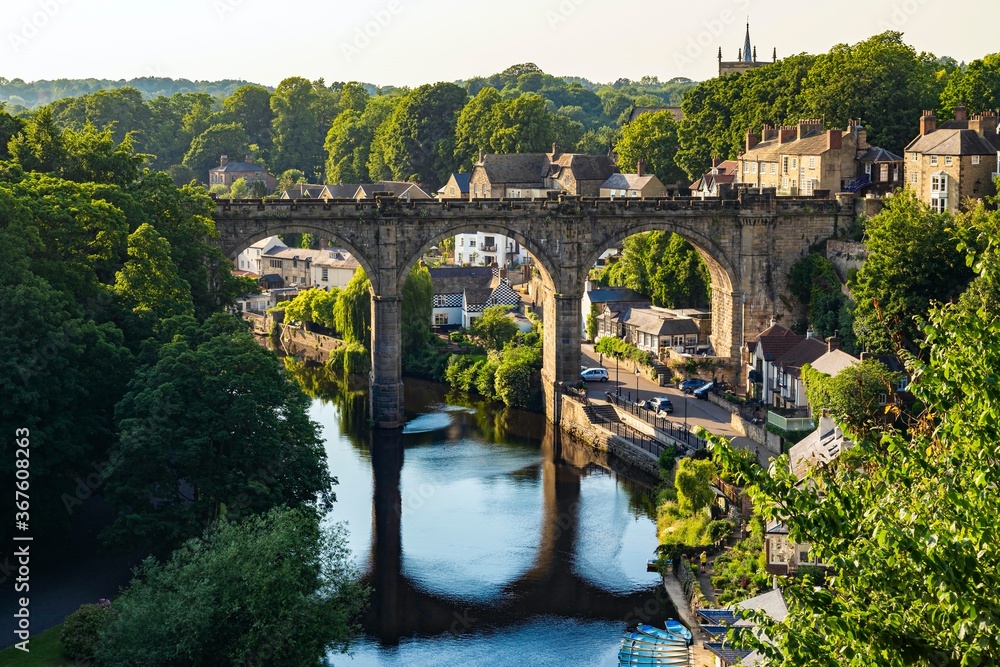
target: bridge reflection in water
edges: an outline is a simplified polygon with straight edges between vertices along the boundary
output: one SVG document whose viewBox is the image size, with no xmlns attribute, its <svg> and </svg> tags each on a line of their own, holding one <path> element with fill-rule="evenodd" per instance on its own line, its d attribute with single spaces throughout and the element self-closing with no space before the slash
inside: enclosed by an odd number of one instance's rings
<svg viewBox="0 0 1000 667">
<path fill-rule="evenodd" d="M 364 621 L 365 629 L 387 647 L 413 635 L 430 636 L 467 633 L 490 628 L 503 628 L 537 615 L 621 622 L 622 628 L 640 621 L 657 623 L 675 614 L 655 575 L 649 575 L 649 584 L 625 586 L 625 590 L 611 590 L 602 572 L 587 573 L 580 550 L 594 551 L 594 541 L 605 537 L 600 530 L 581 535 L 581 483 L 599 467 L 605 474 L 616 467 L 616 462 L 560 437 L 556 428 L 540 419 L 510 419 L 506 425 L 512 430 L 527 427 L 535 439 L 543 429 L 542 462 L 518 474 L 541 476 L 542 517 L 524 517 L 524 531 L 540 534 L 534 557 L 514 578 L 497 584 L 484 577 L 483 585 L 487 590 L 495 583 L 499 590 L 487 595 L 451 595 L 448 583 L 413 576 L 414 568 L 403 563 L 403 520 L 410 512 L 404 509 L 403 468 L 405 452 L 428 442 L 426 435 L 379 431 L 369 435 L 373 481 L 372 542 L 366 581 L 373 589 L 370 607 Z M 609 525 L 606 539 L 618 549 L 621 536 Z M 429 579 L 449 577 L 447 566 L 434 573 L 432 565 Z M 638 487 L 648 493 L 652 486 L 636 481 Z M 476 562 L 464 564 L 475 574 Z M 608 570 L 618 567 L 609 561 Z M 454 507 L 456 516 L 463 508 Z"/>
</svg>

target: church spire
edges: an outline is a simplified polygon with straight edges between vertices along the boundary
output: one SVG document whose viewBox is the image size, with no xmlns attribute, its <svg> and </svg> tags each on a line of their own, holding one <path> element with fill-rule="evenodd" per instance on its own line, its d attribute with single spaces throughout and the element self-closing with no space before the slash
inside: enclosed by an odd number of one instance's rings
<svg viewBox="0 0 1000 667">
<path fill-rule="evenodd" d="M 749 21 L 748 21 L 743 51 L 741 59 L 745 62 L 753 62 L 752 51 L 749 28 Z"/>
</svg>

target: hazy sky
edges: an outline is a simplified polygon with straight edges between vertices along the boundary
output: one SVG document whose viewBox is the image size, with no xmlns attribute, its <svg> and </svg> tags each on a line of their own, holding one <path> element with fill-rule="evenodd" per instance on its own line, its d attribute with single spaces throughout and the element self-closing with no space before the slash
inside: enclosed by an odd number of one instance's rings
<svg viewBox="0 0 1000 667">
<path fill-rule="evenodd" d="M 699 80 L 716 76 L 718 47 L 732 60 L 743 41 L 747 15 L 760 59 L 769 58 L 775 46 L 780 57 L 799 52 L 823 53 L 836 43 L 854 43 L 886 29 L 900 30 L 916 49 L 967 61 L 1000 50 L 1000 8 L 995 0 L 969 0 L 958 7 L 944 0 L 870 0 L 864 4 L 825 0 L 792 3 L 769 0 L 717 0 L 713 2 L 677 2 L 673 0 L 508 0 L 486 3 L 479 0 L 331 0 L 314 2 L 253 0 L 5 0 L 0 25 L 0 76 L 12 79 L 173 77 L 195 79 L 242 79 L 272 85 L 292 75 L 336 81 L 357 80 L 379 84 L 412 85 L 492 74 L 518 62 L 534 62 L 551 74 L 580 76 L 603 82 L 654 74 L 664 80 L 680 75 Z"/>
</svg>

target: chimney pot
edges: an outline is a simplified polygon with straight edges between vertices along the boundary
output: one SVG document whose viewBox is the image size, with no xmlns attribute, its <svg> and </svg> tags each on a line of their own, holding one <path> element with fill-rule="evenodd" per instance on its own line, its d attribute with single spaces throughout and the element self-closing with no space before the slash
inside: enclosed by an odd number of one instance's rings
<svg viewBox="0 0 1000 667">
<path fill-rule="evenodd" d="M 645 175 L 644 166 L 644 162 L 642 158 L 639 158 L 637 162 L 637 175 L 641 177 Z"/>
<path fill-rule="evenodd" d="M 757 135 L 748 130 L 746 137 L 746 145 L 745 147 L 746 151 L 750 151 L 754 147 L 756 146 L 759 141 Z"/>
<path fill-rule="evenodd" d="M 967 109 L 965 105 L 960 102 L 957 106 L 955 112 L 955 121 L 967 121 Z"/>
<path fill-rule="evenodd" d="M 228 161 L 228 156 L 226 155 L 222 155 L 220 159 L 220 166 L 224 166 L 227 165 Z"/>
<path fill-rule="evenodd" d="M 920 133 L 922 136 L 934 132 L 936 129 L 936 117 L 933 111 L 926 110 L 923 114 L 920 120 Z"/>
</svg>

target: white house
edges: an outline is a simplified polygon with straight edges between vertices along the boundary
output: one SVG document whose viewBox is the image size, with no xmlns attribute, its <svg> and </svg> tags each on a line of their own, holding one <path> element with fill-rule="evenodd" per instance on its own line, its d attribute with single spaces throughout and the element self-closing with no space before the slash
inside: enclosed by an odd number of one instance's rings
<svg viewBox="0 0 1000 667">
<path fill-rule="evenodd" d="M 310 269 L 313 286 L 325 289 L 334 288 L 343 289 L 350 281 L 361 264 L 346 249 L 334 248 L 323 250 L 311 263 Z"/>
<path fill-rule="evenodd" d="M 236 262 L 236 268 L 240 270 L 248 271 L 262 276 L 261 267 L 261 259 L 262 255 L 275 248 L 288 248 L 278 236 L 271 236 L 255 243 L 250 246 L 238 255 Z"/>
<path fill-rule="evenodd" d="M 528 253 L 516 240 L 494 233 L 477 232 L 466 234 L 460 234 L 455 237 L 455 265 L 506 267 L 510 265 L 522 265 L 528 261 Z"/>
</svg>

